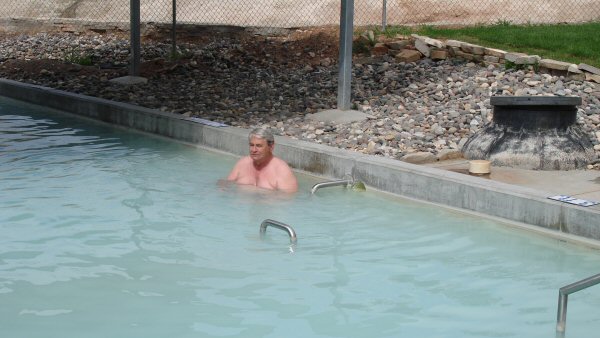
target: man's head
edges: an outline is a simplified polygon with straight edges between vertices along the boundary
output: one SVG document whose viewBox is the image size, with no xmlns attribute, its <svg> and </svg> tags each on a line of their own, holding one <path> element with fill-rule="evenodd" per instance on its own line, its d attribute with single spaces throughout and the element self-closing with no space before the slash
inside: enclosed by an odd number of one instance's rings
<svg viewBox="0 0 600 338">
<path fill-rule="evenodd" d="M 272 158 L 273 154 L 272 154 L 274 147 L 274 136 L 268 129 L 264 128 L 256 128 L 251 131 L 249 135 L 249 154 L 252 159 L 256 164 L 260 165 L 265 164 Z"/>
<path fill-rule="evenodd" d="M 271 133 L 269 129 L 263 127 L 259 127 L 252 130 L 249 135 L 249 141 L 254 137 L 266 140 L 267 144 L 269 145 L 273 145 L 274 143 L 274 137 L 272 133 Z"/>
</svg>

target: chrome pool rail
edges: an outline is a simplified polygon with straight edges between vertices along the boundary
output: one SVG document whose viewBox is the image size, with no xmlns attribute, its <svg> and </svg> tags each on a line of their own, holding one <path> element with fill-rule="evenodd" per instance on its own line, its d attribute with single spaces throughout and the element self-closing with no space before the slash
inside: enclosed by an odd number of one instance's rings
<svg viewBox="0 0 600 338">
<path fill-rule="evenodd" d="M 559 335 L 565 332 L 566 326 L 567 303 L 569 294 L 582 290 L 600 283 L 600 274 L 595 275 L 576 282 L 565 286 L 559 289 L 559 295 L 557 317 L 557 321 L 556 330 Z"/>
<path fill-rule="evenodd" d="M 316 191 L 322 188 L 328 187 L 341 186 L 345 186 L 346 188 L 352 186 L 357 182 L 354 178 L 353 174 L 348 173 L 344 175 L 343 179 L 339 180 L 328 181 L 315 184 L 311 189 L 311 195 L 316 193 Z"/>
<path fill-rule="evenodd" d="M 297 244 L 297 237 L 296 233 L 292 227 L 284 223 L 274 220 L 270 219 L 266 219 L 261 223 L 260 228 L 260 234 L 263 239 L 266 233 L 266 229 L 269 225 L 270 226 L 283 230 L 287 232 L 290 238 L 290 242 L 293 244 Z"/>
<path fill-rule="evenodd" d="M 340 180 L 323 182 L 315 184 L 311 189 L 311 194 L 315 194 L 317 190 L 327 187 L 340 186 L 345 185 L 343 186 L 348 186 L 353 184 L 353 180 L 347 179 L 343 179 L 345 180 Z"/>
</svg>

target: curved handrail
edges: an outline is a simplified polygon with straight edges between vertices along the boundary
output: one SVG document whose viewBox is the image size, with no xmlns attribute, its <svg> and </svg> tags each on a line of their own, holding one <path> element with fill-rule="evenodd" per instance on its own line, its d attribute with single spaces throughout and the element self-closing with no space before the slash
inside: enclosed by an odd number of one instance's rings
<svg viewBox="0 0 600 338">
<path fill-rule="evenodd" d="M 600 283 L 600 274 L 595 275 L 574 283 L 570 284 L 559 289 L 559 295 L 557 317 L 557 322 L 556 331 L 560 333 L 564 333 L 566 326 L 566 319 L 567 307 L 568 295 L 575 292 L 582 290 Z"/>
<path fill-rule="evenodd" d="M 318 183 L 314 185 L 311 189 L 311 194 L 314 194 L 318 189 L 328 187 L 346 185 L 350 185 L 354 182 L 351 180 L 337 180 L 335 181 L 331 181 Z"/>
<path fill-rule="evenodd" d="M 282 230 L 287 231 L 290 237 L 290 241 L 293 245 L 297 243 L 297 237 L 296 233 L 292 227 L 284 223 L 274 220 L 270 219 L 266 219 L 261 223 L 260 228 L 260 233 L 261 237 L 264 237 L 266 230 L 267 226 L 271 226 Z"/>
</svg>

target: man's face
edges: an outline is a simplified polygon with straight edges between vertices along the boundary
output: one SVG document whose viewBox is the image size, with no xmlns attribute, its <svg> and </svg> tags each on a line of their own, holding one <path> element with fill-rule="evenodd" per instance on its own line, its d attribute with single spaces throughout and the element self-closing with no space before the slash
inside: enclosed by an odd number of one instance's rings
<svg viewBox="0 0 600 338">
<path fill-rule="evenodd" d="M 273 145 L 269 145 L 266 140 L 261 138 L 255 137 L 251 137 L 249 143 L 249 154 L 253 161 L 260 162 L 271 157 L 273 149 Z"/>
</svg>

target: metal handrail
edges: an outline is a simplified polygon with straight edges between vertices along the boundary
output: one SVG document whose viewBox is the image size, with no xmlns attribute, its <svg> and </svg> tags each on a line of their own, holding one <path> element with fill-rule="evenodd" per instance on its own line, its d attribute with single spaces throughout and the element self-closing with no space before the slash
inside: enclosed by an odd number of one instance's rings
<svg viewBox="0 0 600 338">
<path fill-rule="evenodd" d="M 266 219 L 261 223 L 260 228 L 260 233 L 261 237 L 265 237 L 266 231 L 267 226 L 271 226 L 282 230 L 287 231 L 290 237 L 290 241 L 293 245 L 297 243 L 297 236 L 293 228 L 290 226 L 284 223 L 274 220 L 270 219 Z"/>
<path fill-rule="evenodd" d="M 595 275 L 574 283 L 570 284 L 559 289 L 559 295 L 557 317 L 557 322 L 556 331 L 560 333 L 564 333 L 566 328 L 566 321 L 567 307 L 568 295 L 575 292 L 582 290 L 600 283 L 600 274 Z"/>
<path fill-rule="evenodd" d="M 346 185 L 350 185 L 354 182 L 351 180 L 345 179 L 347 180 L 340 180 L 324 182 L 318 183 L 313 186 L 311 190 L 311 194 L 314 194 L 318 189 L 328 187 Z"/>
</svg>

